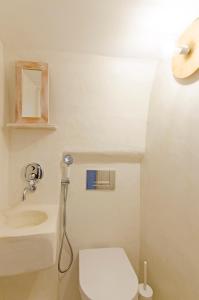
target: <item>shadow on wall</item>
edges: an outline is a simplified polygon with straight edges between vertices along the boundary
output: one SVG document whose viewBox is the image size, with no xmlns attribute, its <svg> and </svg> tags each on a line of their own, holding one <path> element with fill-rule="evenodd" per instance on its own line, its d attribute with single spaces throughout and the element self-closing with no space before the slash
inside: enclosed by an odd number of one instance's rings
<svg viewBox="0 0 199 300">
<path fill-rule="evenodd" d="M 11 300 L 15 299 L 18 300 L 31 300 L 36 299 L 40 300 L 49 299 L 57 299 L 57 274 L 53 268 L 52 268 L 38 272 L 22 274 L 17 276 L 5 277 L 0 279 L 0 300 L 6 299 Z"/>
<path fill-rule="evenodd" d="M 6 144 L 8 149 L 10 148 L 10 132 L 8 128 L 6 128 L 5 124 L 7 124 L 9 120 L 9 106 L 8 95 L 6 87 L 6 82 L 4 79 L 3 88 L 4 93 L 3 97 L 4 101 L 3 102 L 3 125 L 2 130 L 4 138 Z"/>
<path fill-rule="evenodd" d="M 11 130 L 15 131 L 12 136 L 12 139 L 16 139 L 14 138 L 17 137 L 19 138 L 17 140 L 21 139 L 21 142 L 14 143 L 14 148 L 16 152 L 23 150 L 32 146 L 33 144 L 36 149 L 38 141 L 42 141 L 43 145 L 48 139 L 48 137 L 54 134 L 54 135 L 57 133 L 43 129 L 13 129 Z"/>
<path fill-rule="evenodd" d="M 176 80 L 176 82 L 182 85 L 188 85 L 193 84 L 198 81 L 199 81 L 199 69 L 198 71 L 193 74 L 193 75 L 187 78 L 183 79 L 177 79 L 174 75 L 174 79 Z"/>
<path fill-rule="evenodd" d="M 79 282 L 78 263 L 78 256 L 74 261 L 72 269 L 67 273 L 63 276 L 61 278 L 59 274 L 59 282 L 58 295 L 58 299 L 75 299 L 80 300 L 79 286 Z"/>
</svg>

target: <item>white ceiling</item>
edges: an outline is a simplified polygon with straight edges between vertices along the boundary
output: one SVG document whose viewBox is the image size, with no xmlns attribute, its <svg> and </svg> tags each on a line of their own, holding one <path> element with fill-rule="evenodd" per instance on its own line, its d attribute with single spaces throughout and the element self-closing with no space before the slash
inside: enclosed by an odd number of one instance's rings
<svg viewBox="0 0 199 300">
<path fill-rule="evenodd" d="M 180 1 L 162 0 L 5 0 L 0 0 L 0 38 L 7 48 L 29 50 L 35 49 L 40 50 L 49 50 L 92 53 L 113 56 L 137 56 L 158 57 L 162 51 L 166 51 L 184 27 L 195 18 L 198 17 L 197 13 L 199 6 L 198 1 L 194 0 L 189 1 L 183 4 L 184 0 Z"/>
</svg>

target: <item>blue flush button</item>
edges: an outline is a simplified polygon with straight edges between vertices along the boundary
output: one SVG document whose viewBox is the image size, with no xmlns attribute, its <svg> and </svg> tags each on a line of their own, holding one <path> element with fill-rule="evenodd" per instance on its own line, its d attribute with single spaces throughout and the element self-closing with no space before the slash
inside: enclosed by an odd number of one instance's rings
<svg viewBox="0 0 199 300">
<path fill-rule="evenodd" d="M 87 170 L 86 179 L 86 186 L 87 190 L 95 190 L 96 188 L 96 187 L 97 171 L 95 170 Z"/>
</svg>

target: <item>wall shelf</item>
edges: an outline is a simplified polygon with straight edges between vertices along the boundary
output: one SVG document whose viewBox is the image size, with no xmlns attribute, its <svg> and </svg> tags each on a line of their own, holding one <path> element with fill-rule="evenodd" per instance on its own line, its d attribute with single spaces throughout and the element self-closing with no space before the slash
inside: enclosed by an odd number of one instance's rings
<svg viewBox="0 0 199 300">
<path fill-rule="evenodd" d="M 75 161 L 75 162 L 80 163 L 139 163 L 143 160 L 144 156 L 144 152 L 134 151 L 133 150 L 128 152 L 122 151 L 103 151 L 105 152 L 99 151 L 93 151 L 83 152 L 85 151 L 80 152 L 69 150 L 68 151 L 64 151 L 64 154 L 70 153 L 73 157 Z"/>
<path fill-rule="evenodd" d="M 56 130 L 57 128 L 58 127 L 54 124 L 44 124 L 46 123 L 42 124 L 35 123 L 33 124 L 29 123 L 25 124 L 13 123 L 9 123 L 6 125 L 8 128 L 19 129 L 41 129 L 52 130 Z"/>
</svg>

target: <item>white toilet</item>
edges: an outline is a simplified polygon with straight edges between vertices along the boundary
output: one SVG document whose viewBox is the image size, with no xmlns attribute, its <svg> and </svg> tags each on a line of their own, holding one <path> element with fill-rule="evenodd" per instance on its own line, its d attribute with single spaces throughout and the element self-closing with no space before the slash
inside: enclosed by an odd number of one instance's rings
<svg viewBox="0 0 199 300">
<path fill-rule="evenodd" d="M 138 279 L 136 274 L 134 270 L 129 261 L 125 252 L 122 248 L 103 248 L 101 249 L 93 249 L 81 250 L 79 253 L 79 280 L 81 299 L 84 300 L 137 300 L 138 290 Z"/>
</svg>

